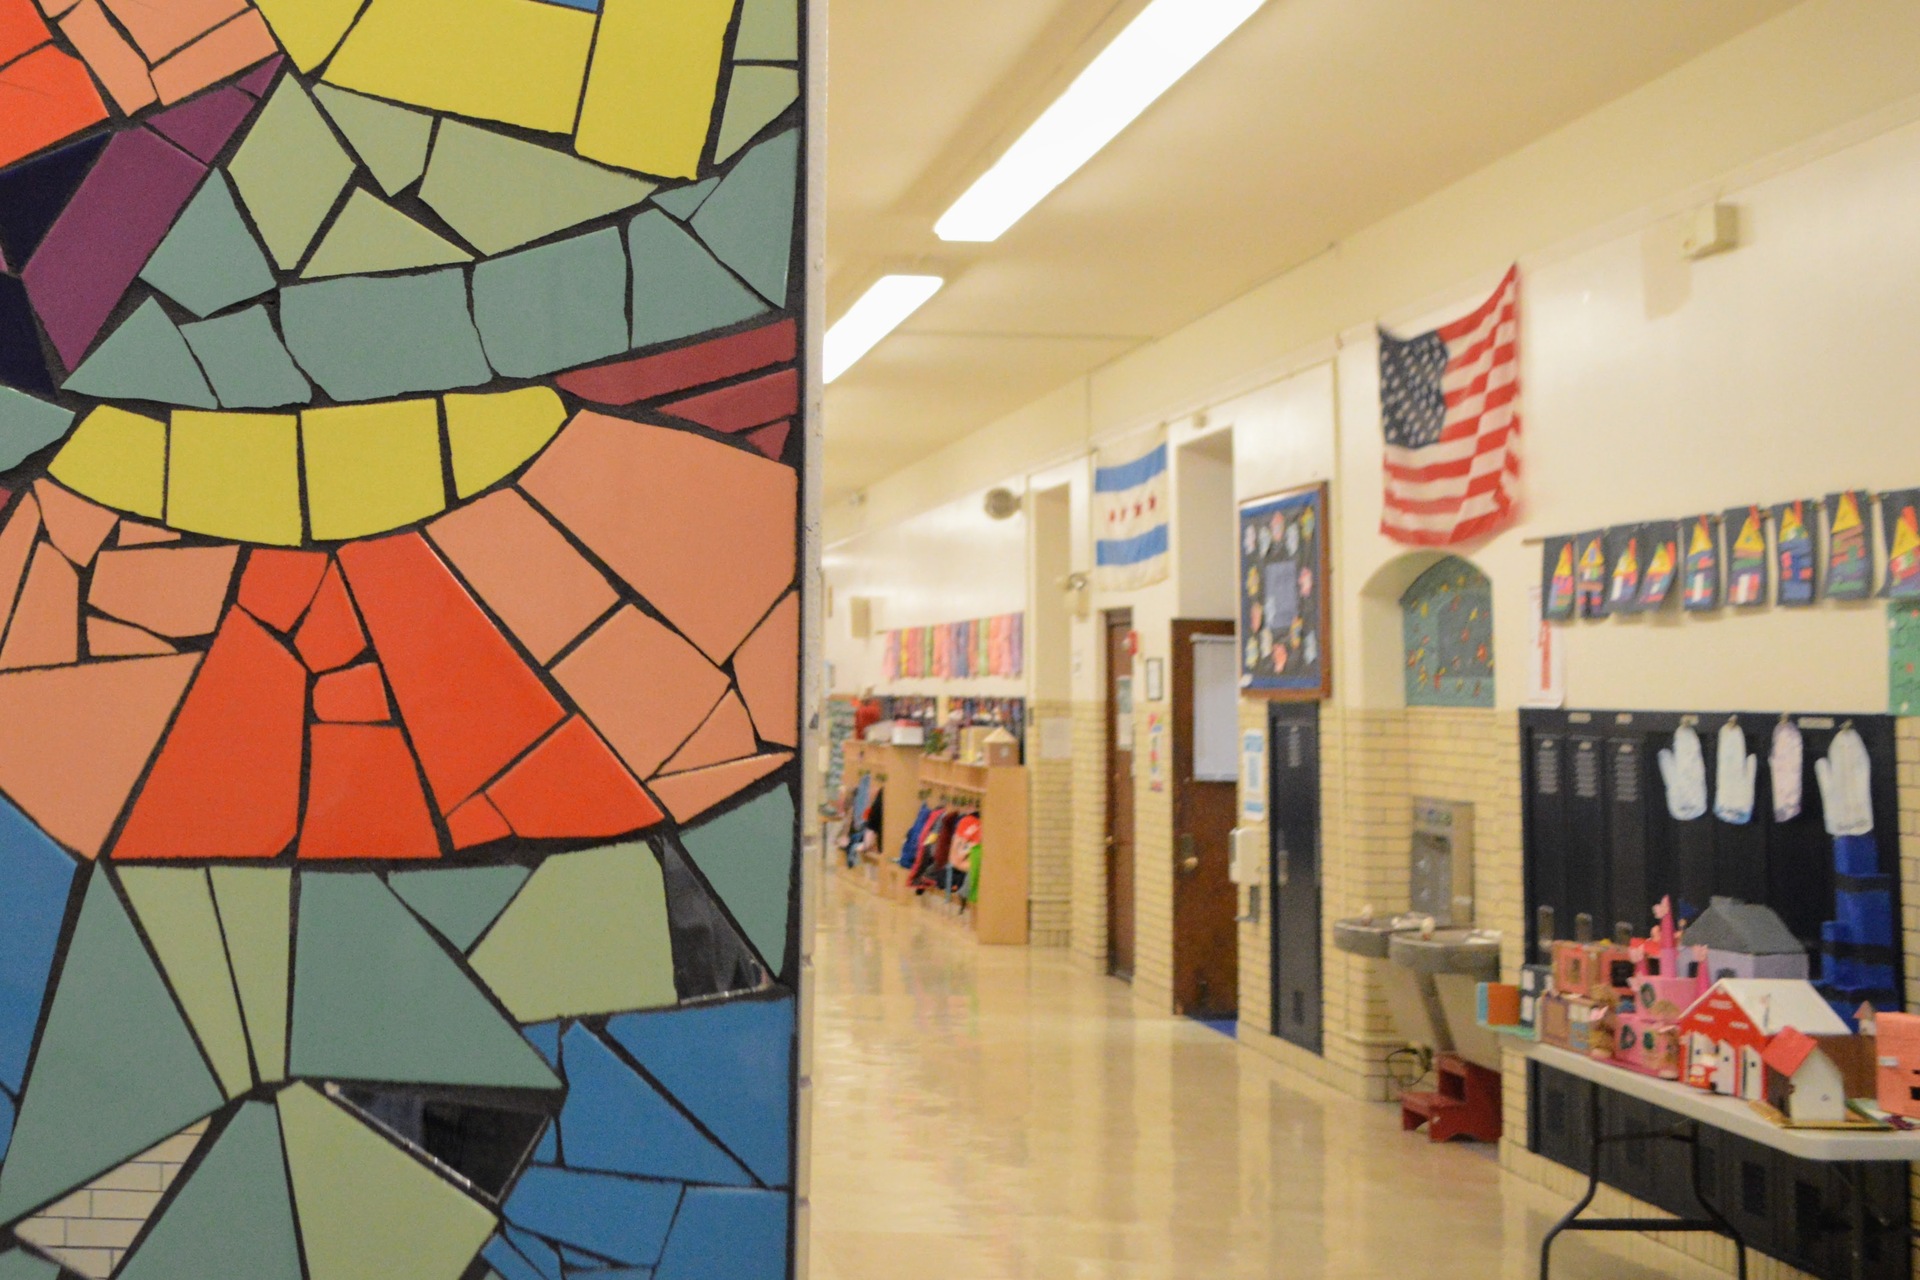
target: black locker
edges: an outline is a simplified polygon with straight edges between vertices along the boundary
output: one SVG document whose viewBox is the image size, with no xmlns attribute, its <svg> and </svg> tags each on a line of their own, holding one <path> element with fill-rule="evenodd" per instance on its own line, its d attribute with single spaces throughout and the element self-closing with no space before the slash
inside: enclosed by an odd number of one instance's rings
<svg viewBox="0 0 1920 1280">
<path fill-rule="evenodd" d="M 1582 913 L 1592 916 L 1595 937 L 1611 934 L 1614 917 L 1610 913 L 1609 877 L 1607 844 L 1609 827 L 1606 792 L 1606 743 L 1600 736 L 1577 732 L 1568 737 L 1568 762 L 1564 774 L 1569 787 L 1565 800 L 1567 826 L 1564 835 L 1569 915 L 1561 918 L 1560 933 L 1570 937 L 1573 920 Z"/>
<path fill-rule="evenodd" d="M 1560 846 L 1560 833 L 1565 829 L 1564 740 L 1559 733 L 1542 731 L 1532 736 L 1526 768 L 1528 783 L 1524 797 L 1527 850 L 1539 852 L 1522 860 L 1530 907 L 1551 905 L 1562 932 L 1570 932 L 1572 916 L 1568 909 L 1567 884 L 1564 856 Z M 1532 909 L 1528 914 L 1530 936 L 1537 919 Z"/>
<path fill-rule="evenodd" d="M 1607 932 L 1618 918 L 1637 919 L 1635 904 L 1654 901 L 1648 875 L 1646 851 L 1647 836 L 1644 809 L 1648 781 L 1645 775 L 1645 755 L 1640 742 L 1632 739 L 1609 739 L 1607 743 L 1607 773 L 1609 810 L 1609 915 L 1603 920 Z"/>
<path fill-rule="evenodd" d="M 1291 704 L 1271 703 L 1268 725 L 1270 783 L 1269 814 L 1273 933 L 1272 1024 L 1275 1035 L 1317 1054 L 1323 1051 L 1321 979 L 1321 894 L 1319 709 L 1316 703 Z"/>
</svg>

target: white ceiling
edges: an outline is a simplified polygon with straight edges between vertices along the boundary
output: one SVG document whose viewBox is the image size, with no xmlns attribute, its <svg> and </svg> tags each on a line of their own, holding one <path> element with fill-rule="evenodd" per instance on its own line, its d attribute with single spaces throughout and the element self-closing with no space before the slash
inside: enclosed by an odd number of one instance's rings
<svg viewBox="0 0 1920 1280">
<path fill-rule="evenodd" d="M 916 267 L 947 275 L 949 287 L 827 392 L 825 483 L 829 499 L 870 484 L 1140 344 L 1168 333 L 1366 226 L 1617 97 L 1785 9 L 1797 0 L 1274 0 L 998 244 L 945 245 L 931 231 L 939 215 L 1146 2 L 1139 0 L 833 0 L 830 33 L 827 293 L 829 318 L 837 318 L 880 273 Z"/>
</svg>

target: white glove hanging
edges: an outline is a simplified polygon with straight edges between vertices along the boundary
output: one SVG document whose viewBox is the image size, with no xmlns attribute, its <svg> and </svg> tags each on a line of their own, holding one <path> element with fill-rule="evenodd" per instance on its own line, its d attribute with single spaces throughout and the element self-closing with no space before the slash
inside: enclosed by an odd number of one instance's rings
<svg viewBox="0 0 1920 1280">
<path fill-rule="evenodd" d="M 1826 830 L 1835 836 L 1869 834 L 1873 829 L 1871 790 L 1871 762 L 1863 741 L 1850 724 L 1835 735 L 1826 758 L 1816 762 L 1815 770 L 1822 799 Z"/>
<path fill-rule="evenodd" d="M 1729 719 L 1718 733 L 1714 812 L 1717 818 L 1730 824 L 1743 825 L 1750 822 L 1753 812 L 1757 759 L 1746 751 L 1746 740 L 1736 721 Z"/>
<path fill-rule="evenodd" d="M 1801 814 L 1804 764 L 1802 736 L 1798 726 L 1789 718 L 1783 716 L 1773 731 L 1770 755 L 1770 777 L 1774 818 L 1777 823 L 1790 821 Z"/>
<path fill-rule="evenodd" d="M 1698 735 L 1692 727 L 1684 725 L 1675 732 L 1672 746 L 1659 752 L 1658 759 L 1666 790 L 1667 806 L 1672 817 L 1681 821 L 1696 819 L 1704 815 L 1707 809 L 1707 794 L 1704 757 Z"/>
</svg>

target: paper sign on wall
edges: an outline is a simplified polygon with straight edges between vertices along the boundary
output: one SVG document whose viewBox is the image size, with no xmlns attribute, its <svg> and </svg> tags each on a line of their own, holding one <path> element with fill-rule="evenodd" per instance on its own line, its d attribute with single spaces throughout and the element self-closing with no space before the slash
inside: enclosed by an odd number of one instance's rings
<svg viewBox="0 0 1920 1280">
<path fill-rule="evenodd" d="M 1163 792 L 1166 786 L 1165 773 L 1165 719 L 1159 712 L 1153 712 L 1148 714 L 1147 729 L 1147 748 L 1149 775 L 1149 789 L 1153 792 Z"/>
<path fill-rule="evenodd" d="M 1268 789 L 1266 735 L 1263 730 L 1254 729 L 1243 732 L 1241 754 L 1241 816 L 1243 824 L 1254 825 L 1266 821 Z"/>
<path fill-rule="evenodd" d="M 1564 639 L 1543 613 L 1543 587 L 1537 584 L 1528 588 L 1530 643 L 1527 666 L 1527 686 L 1524 704 L 1530 707 L 1559 708 L 1566 704 Z"/>
</svg>

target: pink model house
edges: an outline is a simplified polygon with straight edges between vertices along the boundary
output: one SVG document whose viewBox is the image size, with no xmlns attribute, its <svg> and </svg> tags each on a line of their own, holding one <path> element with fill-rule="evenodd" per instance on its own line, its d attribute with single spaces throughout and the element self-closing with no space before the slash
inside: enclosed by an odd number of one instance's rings
<svg viewBox="0 0 1920 1280">
<path fill-rule="evenodd" d="M 1666 1079 L 1679 1079 L 1681 1051 L 1677 1022 L 1683 1012 L 1696 1002 L 1707 988 L 1707 960 L 1704 948 L 1683 947 L 1673 920 L 1670 899 L 1663 899 L 1654 909 L 1657 924 L 1652 937 L 1636 941 L 1630 951 L 1635 967 L 1630 987 L 1618 999 L 1614 1016 L 1614 1060 L 1627 1068 Z"/>
</svg>

